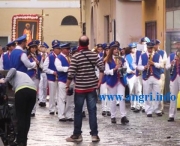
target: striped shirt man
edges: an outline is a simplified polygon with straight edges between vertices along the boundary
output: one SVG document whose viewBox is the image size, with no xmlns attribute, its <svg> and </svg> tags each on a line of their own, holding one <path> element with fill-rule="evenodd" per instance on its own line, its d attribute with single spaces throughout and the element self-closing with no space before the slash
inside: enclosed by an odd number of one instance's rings
<svg viewBox="0 0 180 146">
<path fill-rule="evenodd" d="M 104 67 L 103 63 L 100 59 L 97 54 L 91 51 L 87 48 L 88 49 L 82 49 L 84 50 L 80 51 L 72 56 L 71 62 L 70 66 L 68 70 L 68 79 L 71 80 L 75 79 L 75 92 L 77 93 L 81 93 L 90 92 L 97 88 L 98 82 L 98 78 L 95 73 L 95 66 L 97 66 L 100 72 L 103 73 L 104 73 Z"/>
</svg>

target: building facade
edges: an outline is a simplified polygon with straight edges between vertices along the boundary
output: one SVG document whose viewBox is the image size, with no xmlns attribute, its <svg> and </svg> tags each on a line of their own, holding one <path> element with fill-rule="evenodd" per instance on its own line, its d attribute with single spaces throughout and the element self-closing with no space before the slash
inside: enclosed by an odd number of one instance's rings
<svg viewBox="0 0 180 146">
<path fill-rule="evenodd" d="M 25 14 L 33 15 L 35 14 L 42 15 L 42 9 L 43 11 L 43 24 L 42 29 L 44 41 L 48 43 L 51 47 L 51 44 L 52 40 L 57 39 L 61 41 L 68 42 L 77 42 L 79 37 L 81 34 L 81 29 L 80 8 L 80 4 L 79 0 L 58 0 L 54 1 L 48 0 L 25 0 L 15 1 L 17 0 L 9 1 L 4 1 L 0 0 L 0 21 L 1 19 L 0 28 L 0 43 L 2 46 L 7 44 L 7 42 L 11 41 L 12 35 L 12 17 L 19 14 L 22 15 L 27 15 Z"/>
<path fill-rule="evenodd" d="M 126 47 L 130 42 L 134 41 L 138 42 L 139 40 L 142 36 L 142 16 L 141 5 L 141 1 L 137 0 L 134 1 L 126 0 L 81 0 L 82 20 L 83 23 L 85 27 L 84 28 L 83 32 L 87 34 L 90 38 L 91 43 L 90 44 L 91 48 L 92 48 L 98 43 L 104 43 L 104 42 L 108 43 L 114 40 L 116 40 L 120 42 L 121 43 L 121 47 Z"/>
</svg>

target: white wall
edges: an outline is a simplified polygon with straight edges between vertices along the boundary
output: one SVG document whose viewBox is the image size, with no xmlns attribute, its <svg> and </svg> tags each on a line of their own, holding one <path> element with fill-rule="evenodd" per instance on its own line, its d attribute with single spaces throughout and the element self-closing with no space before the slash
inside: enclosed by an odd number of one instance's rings
<svg viewBox="0 0 180 146">
<path fill-rule="evenodd" d="M 142 36 L 142 13 L 141 2 L 124 2 L 117 0 L 116 1 L 116 40 L 120 42 L 121 43 L 121 47 L 127 47 L 128 44 L 132 41 L 138 41 Z"/>
<path fill-rule="evenodd" d="M 78 0 L 55 0 L 57 1 L 49 0 L 10 0 L 12 1 L 6 0 L 7 1 L 0 0 L 0 8 L 79 8 L 80 6 L 80 1 Z"/>
</svg>

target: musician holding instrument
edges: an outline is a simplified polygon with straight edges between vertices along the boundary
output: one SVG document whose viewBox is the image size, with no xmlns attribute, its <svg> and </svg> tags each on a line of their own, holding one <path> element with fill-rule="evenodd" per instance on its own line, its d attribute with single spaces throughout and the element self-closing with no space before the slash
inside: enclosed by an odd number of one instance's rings
<svg viewBox="0 0 180 146">
<path fill-rule="evenodd" d="M 28 50 L 28 55 L 27 53 L 30 62 L 36 62 L 37 66 L 36 68 L 28 68 L 27 73 L 31 79 L 32 79 L 35 84 L 37 89 L 39 88 L 40 74 L 41 71 L 40 70 L 39 64 L 41 60 L 41 56 L 38 52 L 39 40 L 34 40 L 36 41 L 31 41 L 28 45 L 29 49 Z M 32 117 L 36 116 L 35 115 L 36 109 L 38 98 L 38 92 L 36 98 L 36 103 L 32 111 L 31 116 Z"/>
<path fill-rule="evenodd" d="M 39 105 L 40 107 L 44 107 L 46 106 L 47 90 L 47 77 L 46 73 L 42 71 L 40 75 L 39 91 Z M 45 60 L 48 56 L 47 52 L 46 52 L 49 47 L 44 41 L 42 44 L 41 42 L 40 49 L 41 53 L 40 51 L 41 58 L 40 65 L 41 70 L 43 70 L 43 65 Z"/>
<path fill-rule="evenodd" d="M 55 63 L 55 58 L 56 60 L 57 55 L 59 55 L 61 51 L 60 48 L 60 41 L 58 40 L 53 40 L 52 43 L 53 52 L 49 54 L 49 55 L 45 60 L 43 66 L 43 70 L 47 75 L 48 82 L 49 88 L 49 113 L 50 115 L 54 115 L 56 111 L 56 98 L 57 94 L 56 94 L 58 90 L 58 77 L 57 70 L 54 63 Z"/>
<path fill-rule="evenodd" d="M 73 92 L 74 82 L 71 82 L 70 89 L 71 87 L 71 92 L 72 94 L 68 95 L 70 94 L 67 95 L 66 90 L 67 73 L 70 63 L 70 43 L 65 43 L 67 44 L 62 44 L 60 45 L 61 49 L 61 54 L 59 54 L 55 60 L 55 66 L 57 70 L 58 76 L 58 97 L 57 101 L 58 107 L 58 117 L 60 122 L 70 121 L 70 122 L 74 121 L 73 119 L 74 107 L 74 103 Z"/>
<path fill-rule="evenodd" d="M 176 105 L 177 103 L 177 99 L 178 93 L 180 90 L 180 41 L 179 41 L 175 43 L 177 50 L 175 53 L 171 53 L 168 58 L 166 64 L 166 69 L 170 69 L 170 91 L 171 95 L 175 95 L 176 96 L 176 100 L 170 100 L 169 115 L 168 123 L 169 122 L 173 122 L 176 115 L 177 109 Z"/>
<path fill-rule="evenodd" d="M 156 39 L 154 42 L 155 43 L 155 47 L 154 48 L 155 52 L 159 53 L 161 56 L 163 60 L 163 68 L 161 68 L 161 80 L 160 78 L 161 82 L 161 95 L 163 95 L 164 90 L 165 78 L 165 74 L 164 70 L 166 63 L 167 59 L 167 55 L 165 50 L 161 50 L 160 47 L 161 42 L 160 41 Z M 163 101 L 162 100 L 160 106 L 161 107 L 159 107 L 162 112 L 163 114 L 164 112 L 163 113 L 164 105 Z"/>
<path fill-rule="evenodd" d="M 160 96 L 160 81 L 161 69 L 163 65 L 162 57 L 157 53 L 154 53 L 153 49 L 155 44 L 153 43 L 155 42 L 151 42 L 147 43 L 147 52 L 142 54 L 140 58 L 139 59 L 138 66 L 138 70 L 140 70 L 142 71 L 143 85 L 143 94 L 145 99 L 145 95 L 149 95 L 146 101 L 145 102 L 145 111 L 147 115 L 147 117 L 152 117 L 152 113 L 156 113 L 157 116 L 162 116 L 162 112 L 159 110 L 160 100 L 155 99 L 156 95 L 159 94 Z M 150 97 L 151 94 L 149 93 L 152 93 L 152 96 Z M 156 100 L 153 100 L 154 99 Z"/>
<path fill-rule="evenodd" d="M 137 44 L 134 42 L 130 44 L 129 45 L 130 54 L 126 55 L 125 59 L 127 63 L 127 78 L 129 89 L 129 94 L 133 97 L 134 94 L 135 96 L 135 91 L 136 75 L 136 66 L 137 68 L 136 61 L 136 50 Z M 135 100 L 133 99 L 131 99 L 131 110 L 136 110 L 140 111 L 140 105 L 138 109 L 138 107 L 139 106 L 135 105 L 139 103 Z"/>
<path fill-rule="evenodd" d="M 102 116 L 107 116 L 105 115 L 110 116 L 111 116 L 110 109 L 110 102 L 107 98 L 104 100 L 102 100 Z M 100 95 L 107 95 L 107 86 L 106 82 L 107 76 L 104 74 L 100 88 Z M 107 59 L 108 54 L 110 49 L 109 45 L 107 45 L 106 43 L 102 45 L 104 51 L 104 55 L 102 59 L 104 64 L 105 64 L 105 63 Z"/>
<path fill-rule="evenodd" d="M 126 124 L 130 122 L 129 121 L 126 116 L 125 100 L 125 87 L 127 84 L 126 77 L 123 73 L 122 75 L 121 69 L 126 66 L 125 60 L 119 56 L 118 51 L 119 53 L 119 45 L 114 42 L 113 41 L 110 45 L 110 50 L 107 57 L 105 65 L 105 74 L 107 75 L 106 82 L 108 91 L 108 95 L 117 95 L 117 98 L 119 94 L 121 97 L 120 104 L 119 108 L 121 116 L 121 122 L 122 124 Z M 113 100 L 111 100 L 111 123 L 116 123 L 116 102 L 117 100 L 115 96 L 113 96 Z"/>
</svg>

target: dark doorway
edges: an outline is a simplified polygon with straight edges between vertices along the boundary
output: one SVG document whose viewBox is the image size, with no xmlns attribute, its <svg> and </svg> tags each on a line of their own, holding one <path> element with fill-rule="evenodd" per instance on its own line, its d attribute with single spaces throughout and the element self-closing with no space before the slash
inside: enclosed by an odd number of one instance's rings
<svg viewBox="0 0 180 146">
<path fill-rule="evenodd" d="M 152 21 L 154 22 L 146 22 L 145 25 L 145 35 L 152 40 L 155 40 L 157 37 L 157 26 L 156 21 Z"/>
</svg>

